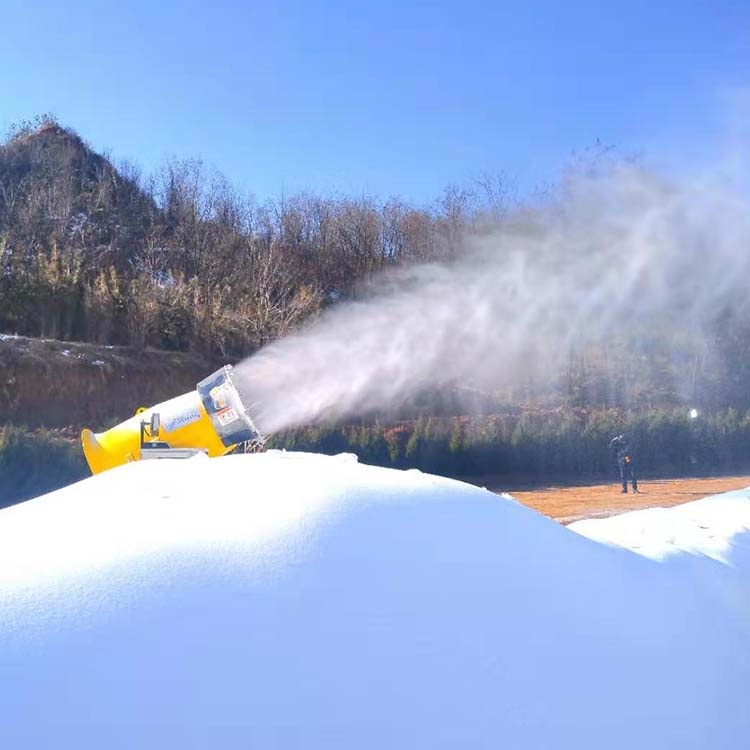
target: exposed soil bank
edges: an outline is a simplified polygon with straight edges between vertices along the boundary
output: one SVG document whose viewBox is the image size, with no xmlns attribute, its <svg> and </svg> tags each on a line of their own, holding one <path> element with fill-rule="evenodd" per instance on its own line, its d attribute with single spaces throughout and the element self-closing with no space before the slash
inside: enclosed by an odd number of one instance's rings
<svg viewBox="0 0 750 750">
<path fill-rule="evenodd" d="M 110 426 L 133 414 L 139 406 L 149 406 L 194 388 L 196 383 L 224 363 L 211 361 L 198 354 L 146 350 L 9 336 L 2 334 L 0 338 L 0 424 L 17 424 L 29 427 L 66 428 L 90 427 L 96 430 Z"/>
</svg>

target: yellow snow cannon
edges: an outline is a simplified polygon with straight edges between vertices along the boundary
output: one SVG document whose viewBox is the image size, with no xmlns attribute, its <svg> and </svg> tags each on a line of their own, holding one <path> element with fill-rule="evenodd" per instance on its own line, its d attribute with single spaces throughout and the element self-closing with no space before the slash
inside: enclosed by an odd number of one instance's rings
<svg viewBox="0 0 750 750">
<path fill-rule="evenodd" d="M 139 409 L 134 416 L 106 431 L 96 434 L 86 428 L 81 436 L 84 455 L 93 474 L 136 460 L 159 458 L 186 458 L 201 452 L 213 457 L 225 454 L 242 443 L 256 449 L 263 446 L 263 439 L 249 416 L 233 381 L 231 366 L 225 366 L 207 378 L 198 383 L 195 390 L 148 408 Z"/>
</svg>

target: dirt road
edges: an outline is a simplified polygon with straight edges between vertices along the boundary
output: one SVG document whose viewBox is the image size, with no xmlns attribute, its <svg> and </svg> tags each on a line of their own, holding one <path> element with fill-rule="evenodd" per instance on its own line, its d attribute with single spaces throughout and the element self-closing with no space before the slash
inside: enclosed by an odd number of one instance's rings
<svg viewBox="0 0 750 750">
<path fill-rule="evenodd" d="M 711 478 L 647 480 L 639 482 L 640 494 L 621 494 L 620 483 L 570 487 L 545 487 L 531 490 L 527 488 L 515 490 L 511 487 L 503 490 L 522 503 L 565 524 L 585 518 L 601 517 L 649 507 L 666 507 L 733 490 L 742 489 L 750 486 L 750 476 L 735 476 Z"/>
</svg>

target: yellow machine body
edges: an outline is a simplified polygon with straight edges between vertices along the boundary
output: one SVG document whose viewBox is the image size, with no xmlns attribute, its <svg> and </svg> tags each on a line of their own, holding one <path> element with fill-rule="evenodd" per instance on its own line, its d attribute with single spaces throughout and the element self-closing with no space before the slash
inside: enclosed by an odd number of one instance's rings
<svg viewBox="0 0 750 750">
<path fill-rule="evenodd" d="M 209 416 L 202 404 L 196 390 L 144 410 L 107 431 L 96 434 L 87 429 L 82 432 L 83 451 L 93 474 L 132 461 L 141 459 L 141 422 L 150 422 L 153 413 L 159 414 L 161 423 L 159 433 L 149 437 L 166 443 L 173 448 L 202 448 L 211 456 L 222 455 L 232 448 L 226 448 L 214 430 Z"/>
<path fill-rule="evenodd" d="M 88 429 L 83 430 L 81 437 L 84 454 L 93 474 L 142 458 L 145 451 L 154 447 L 170 449 L 197 449 L 215 458 L 228 452 L 241 442 L 251 441 L 262 445 L 262 439 L 247 415 L 238 393 L 231 379 L 231 367 L 227 366 L 200 382 L 195 390 L 138 412 L 132 417 L 110 429 L 96 434 Z M 152 435 L 150 427 L 153 415 L 158 415 L 158 432 Z M 144 444 L 144 433 L 148 439 Z"/>
</svg>

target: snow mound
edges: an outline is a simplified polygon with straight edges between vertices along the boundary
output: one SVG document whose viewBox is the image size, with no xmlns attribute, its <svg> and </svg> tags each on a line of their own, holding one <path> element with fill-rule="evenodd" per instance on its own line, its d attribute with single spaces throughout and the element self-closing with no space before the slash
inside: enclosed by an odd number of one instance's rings
<svg viewBox="0 0 750 750">
<path fill-rule="evenodd" d="M 678 554 L 658 562 L 623 548 L 590 540 L 503 497 L 448 479 L 358 465 L 354 457 L 269 452 L 261 455 L 139 463 L 108 472 L 55 493 L 0 511 L 0 729 L 5 747 L 146 748 L 515 748 L 519 749 L 744 748 L 750 727 L 745 692 L 750 676 L 750 583 L 747 570 L 725 555 Z M 746 530 L 727 534 L 735 547 Z"/>
<path fill-rule="evenodd" d="M 670 508 L 654 508 L 626 513 L 605 519 L 585 520 L 571 524 L 568 528 L 599 542 L 625 547 L 654 560 L 662 560 L 675 556 L 687 554 L 707 557 L 750 573 L 750 488 L 711 497 Z"/>
</svg>

